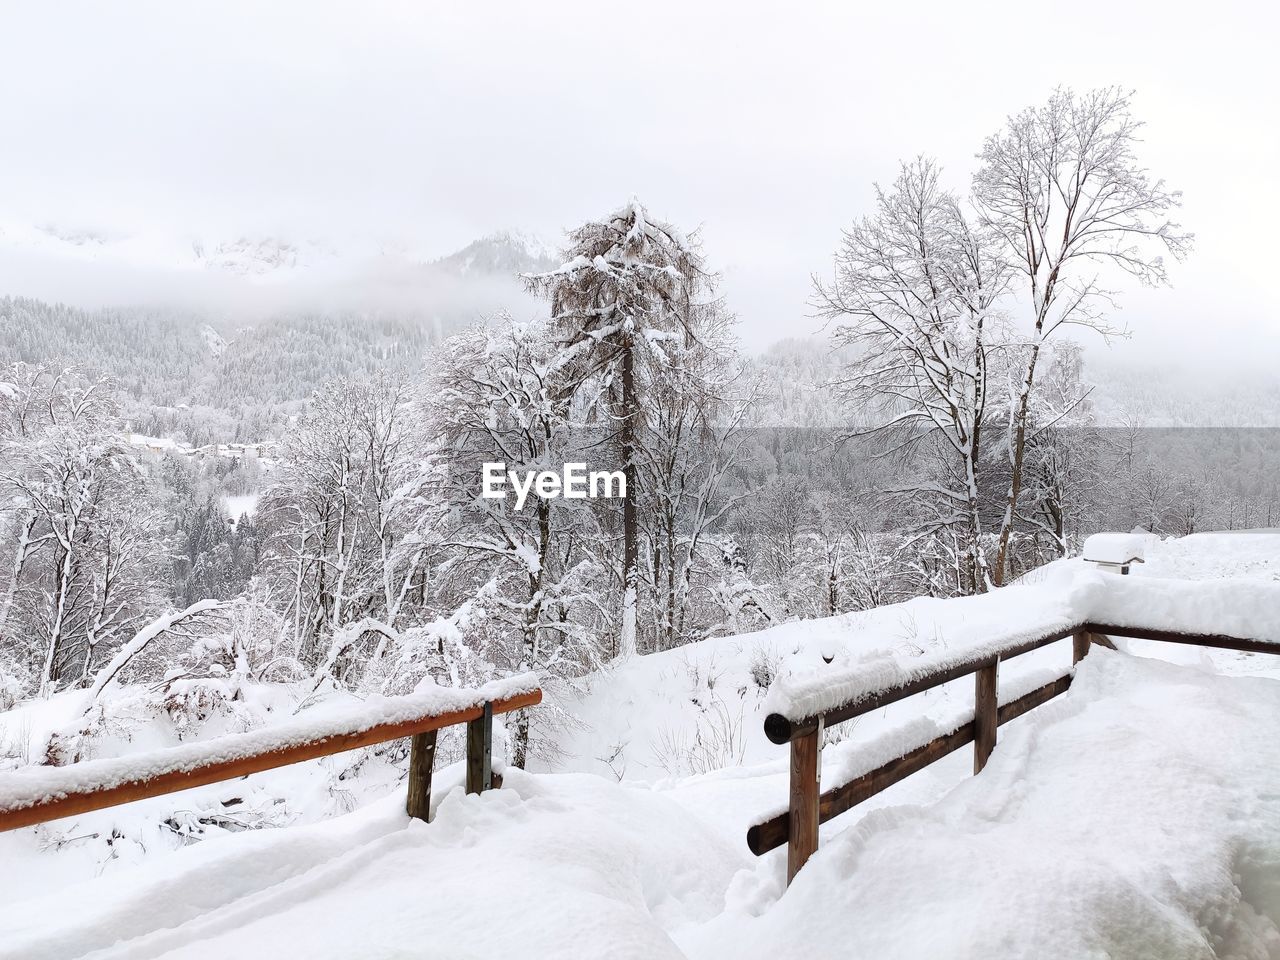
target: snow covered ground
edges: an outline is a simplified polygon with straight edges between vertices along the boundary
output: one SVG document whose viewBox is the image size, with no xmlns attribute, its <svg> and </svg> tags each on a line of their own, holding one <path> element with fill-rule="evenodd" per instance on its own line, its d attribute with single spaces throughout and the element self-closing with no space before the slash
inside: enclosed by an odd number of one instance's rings
<svg viewBox="0 0 1280 960">
<path fill-rule="evenodd" d="M 222 500 L 224 510 L 228 518 L 234 523 L 238 522 L 244 516 L 252 517 L 256 515 L 259 498 L 257 493 L 227 496 Z"/>
<path fill-rule="evenodd" d="M 766 692 L 777 680 L 844 672 L 857 679 L 888 668 L 906 670 L 980 647 L 1033 637 L 1073 625 L 1088 611 L 1107 616 L 1107 622 L 1122 623 L 1127 605 L 1147 620 L 1157 613 L 1152 605 L 1169 606 L 1174 620 L 1190 629 L 1226 632 L 1244 615 L 1253 628 L 1265 626 L 1271 638 L 1280 641 L 1280 531 L 1202 535 L 1148 543 L 1147 560 L 1123 581 L 1113 574 L 1096 574 L 1080 560 L 1059 561 L 1035 571 L 1014 587 L 988 595 L 948 600 L 926 598 L 826 619 L 791 623 L 753 634 L 715 639 L 630 661 L 596 678 L 588 692 L 566 705 L 583 723 L 560 732 L 557 739 L 564 753 L 552 768 L 579 770 L 627 780 L 659 781 L 722 767 L 784 761 L 778 748 L 763 735 Z M 947 720 L 972 706 L 972 681 L 966 678 L 829 731 L 829 737 L 862 744 L 914 717 Z M 1122 639 L 1124 650 L 1179 662 L 1213 664 L 1237 674 L 1280 669 L 1266 657 Z M 1061 675 L 1071 663 L 1069 640 L 1001 665 L 1001 690 L 1025 690 L 1035 679 Z M 1180 589 L 1177 580 L 1226 580 L 1210 596 Z M 1111 604 L 1102 582 L 1149 594 Z M 1263 607 L 1247 602 L 1250 597 L 1264 597 Z"/>
<path fill-rule="evenodd" d="M 757 859 L 745 849 L 746 827 L 786 801 L 786 752 L 762 736 L 766 690 L 777 678 L 889 658 L 899 663 L 944 656 L 1035 620 L 1069 616 L 1082 564 L 1064 560 L 993 597 L 911 603 L 701 644 L 628 662 L 595 679 L 588 691 L 560 705 L 580 720 L 555 732 L 563 756 L 537 773 L 508 771 L 504 788 L 478 797 L 462 795 L 456 765 L 437 776 L 434 823 L 409 822 L 385 764 L 373 780 L 386 795 L 341 817 L 251 833 L 218 833 L 180 850 L 127 829 L 131 854 L 102 860 L 50 842 L 89 828 L 109 834 L 145 803 L 92 815 L 101 819 L 0 836 L 0 957 L 479 957 L 511 952 L 533 957 L 959 957 L 1274 958 L 1280 950 L 1280 658 L 1129 641 L 1122 653 L 1094 650 L 1068 694 L 1001 729 L 999 745 L 982 776 L 970 778 L 971 756 L 963 750 L 823 827 L 823 846 L 790 889 L 784 891 L 782 850 Z M 1202 535 L 1149 546 L 1134 578 L 1234 579 L 1233 596 L 1270 596 L 1280 583 L 1280 533 Z M 961 682 L 839 727 L 823 761 L 828 777 L 910 720 L 946 718 L 972 705 L 972 683 Z M 1056 644 L 1002 669 L 1002 683 L 1013 686 L 1070 664 L 1068 644 Z M 148 802 L 150 819 L 185 802 L 180 794 Z M 225 794 L 262 788 L 251 780 L 219 785 Z M 1202 605 L 1188 616 L 1228 614 Z M 154 840 L 165 856 L 136 849 Z"/>
<path fill-rule="evenodd" d="M 731 908 L 686 942 L 691 956 L 1137 958 L 1280 957 L 1280 741 L 1273 735 L 1280 718 L 1280 682 L 1273 679 L 1232 678 L 1102 650 L 1087 657 L 1070 692 L 1002 733 L 1002 742 L 982 775 L 963 781 L 936 804 L 881 809 L 826 844 L 781 899 L 755 919 Z"/>
</svg>

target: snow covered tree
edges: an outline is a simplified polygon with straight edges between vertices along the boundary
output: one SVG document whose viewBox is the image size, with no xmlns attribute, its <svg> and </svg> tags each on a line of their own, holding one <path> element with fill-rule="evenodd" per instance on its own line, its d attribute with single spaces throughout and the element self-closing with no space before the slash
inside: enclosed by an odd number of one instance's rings
<svg viewBox="0 0 1280 960">
<path fill-rule="evenodd" d="M 860 412 L 861 425 L 854 432 L 880 436 L 885 453 L 924 449 L 938 453 L 920 481 L 900 486 L 890 494 L 917 506 L 927 503 L 932 509 L 918 511 L 917 537 L 956 533 L 964 542 L 961 573 L 968 593 L 985 589 L 992 580 L 984 546 L 979 480 L 992 374 L 991 361 L 1001 342 L 996 305 L 1006 288 L 1007 270 L 988 241 L 967 220 L 957 199 L 942 187 L 936 163 L 922 159 L 903 165 L 893 187 L 877 190 L 877 211 L 846 230 L 832 280 L 815 284 L 820 312 L 835 324 L 835 342 L 853 349 L 854 359 L 836 381 L 848 407 Z"/>
<path fill-rule="evenodd" d="M 564 264 L 551 272 L 525 275 L 529 290 L 551 301 L 551 321 L 560 346 L 555 365 L 581 397 L 588 398 L 602 422 L 613 426 L 615 452 L 628 484 L 622 507 L 621 612 L 618 635 L 620 656 L 637 652 L 637 622 L 641 573 L 639 504 L 641 497 L 638 446 L 648 425 L 647 404 L 649 393 L 673 363 L 673 352 L 697 340 L 701 304 L 709 279 L 697 244 L 671 225 L 651 217 L 639 202 L 634 201 L 602 220 L 589 222 L 571 232 Z"/>
<path fill-rule="evenodd" d="M 520 510 L 509 499 L 482 497 L 482 464 L 503 462 L 508 470 L 557 470 L 578 456 L 568 415 L 572 397 L 553 361 L 557 344 L 546 324 L 519 325 L 504 317 L 491 326 L 478 326 L 447 341 L 432 357 L 425 409 L 436 456 L 445 467 L 439 491 L 451 508 L 443 530 L 446 575 L 461 581 L 455 601 L 488 611 L 483 625 L 488 643 L 476 645 L 477 652 L 505 671 L 535 671 L 550 679 L 576 676 L 600 663 L 598 600 L 603 571 L 586 545 L 593 539 L 594 522 L 590 507 L 579 499 L 530 497 Z M 527 711 L 516 716 L 512 762 L 524 766 L 531 736 Z"/>
<path fill-rule="evenodd" d="M 747 559 L 737 542 L 730 537 L 720 540 L 722 578 L 711 588 L 710 593 L 720 612 L 720 621 L 711 632 L 723 631 L 732 634 L 746 633 L 776 625 L 786 620 L 779 610 L 778 598 L 770 587 L 756 583 L 747 572 Z"/>
<path fill-rule="evenodd" d="M 1083 361 L 1079 344 L 1062 339 L 1053 346 L 1045 374 L 1037 379 L 1032 406 L 1032 423 L 1027 435 L 1027 450 L 1024 483 L 1024 506 L 1019 508 L 1019 516 L 1031 535 L 1032 549 L 1024 567 L 1037 565 L 1049 559 L 1066 556 L 1080 542 L 1085 521 L 1098 507 L 1104 444 L 1094 424 L 1088 389 L 1084 384 Z M 1048 551 L 1040 549 L 1041 541 L 1048 542 Z"/>
<path fill-rule="evenodd" d="M 18 364 L 5 380 L 5 437 L 0 452 L 0 487 L 6 495 L 3 507 L 9 522 L 19 530 L 9 570 L 0 633 L 39 661 L 35 671 L 40 695 L 46 697 L 62 686 L 86 682 L 103 652 L 123 639 L 158 606 L 164 551 L 151 487 L 134 456 L 119 436 L 115 406 L 105 381 L 82 382 L 73 371 L 55 371 Z"/>
<path fill-rule="evenodd" d="M 706 579 L 720 568 L 719 556 L 709 539 L 742 497 L 727 490 L 726 473 L 734 463 L 741 425 L 755 398 L 742 382 L 743 374 L 729 335 L 730 319 L 714 301 L 703 305 L 696 338 L 666 342 L 664 376 L 648 390 L 646 429 L 636 445 L 640 489 L 639 512 L 645 593 L 641 607 L 652 612 L 647 619 L 653 650 L 669 649 L 692 638 L 707 625 L 689 622 L 696 579 Z"/>
<path fill-rule="evenodd" d="M 264 495 L 260 512 L 272 532 L 271 557 L 276 577 L 291 584 L 287 617 L 292 619 L 299 658 L 310 665 L 324 664 L 333 633 L 346 625 L 372 615 L 393 629 L 401 604 L 421 561 L 422 551 L 398 549 L 399 512 L 413 510 L 414 502 L 405 485 L 419 469 L 418 454 L 411 439 L 413 422 L 408 386 L 393 377 L 377 377 L 367 380 L 335 380 L 316 394 L 307 412 L 286 439 L 274 482 Z"/>
<path fill-rule="evenodd" d="M 214 496 L 208 495 L 201 504 L 192 501 L 177 519 L 179 525 L 173 574 L 175 600 L 184 606 L 206 598 L 228 599 L 244 592 L 256 570 L 260 552 L 260 531 L 250 516 L 244 516 L 234 523 L 227 517 L 225 508 Z"/>
<path fill-rule="evenodd" d="M 974 178 L 973 193 L 981 224 L 1004 247 L 1002 255 L 1023 284 L 1017 309 L 1027 320 L 1018 339 L 1023 348 L 1022 371 L 1008 424 L 1010 479 L 1000 523 L 992 580 L 998 584 L 1005 580 L 1023 484 L 1037 367 L 1047 342 L 1065 326 L 1085 326 L 1106 336 L 1118 332 L 1105 315 L 1113 294 L 1102 280 L 1102 272 L 1130 276 L 1149 286 L 1169 282 L 1163 252 L 1179 260 L 1189 252 L 1193 237 L 1169 217 L 1180 204 L 1180 195 L 1149 175 L 1135 156 L 1141 124 L 1131 114 L 1131 93 L 1111 86 L 1078 95 L 1069 89 L 1056 91 L 1044 105 L 1027 109 L 1009 119 L 1004 130 L 987 138 L 980 155 L 981 165 Z"/>
<path fill-rule="evenodd" d="M 779 619 L 789 620 L 816 615 L 819 607 L 814 593 L 811 572 L 806 569 L 812 561 L 810 536 L 813 525 L 812 489 L 808 481 L 792 477 L 779 477 L 753 491 L 743 509 L 754 529 L 750 572 L 756 582 L 771 584 L 776 598 L 772 608 Z"/>
</svg>

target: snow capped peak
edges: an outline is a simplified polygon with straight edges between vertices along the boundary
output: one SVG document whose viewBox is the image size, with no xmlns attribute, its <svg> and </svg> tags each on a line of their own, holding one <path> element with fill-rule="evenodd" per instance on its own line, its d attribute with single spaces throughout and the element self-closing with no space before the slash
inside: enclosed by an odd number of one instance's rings
<svg viewBox="0 0 1280 960">
<path fill-rule="evenodd" d="M 41 225 L 9 221 L 0 223 L 0 256 L 16 254 L 64 262 L 103 263 L 128 267 L 159 263 L 172 266 L 192 259 L 189 252 L 183 253 L 182 244 L 157 236 L 144 236 L 50 223 Z"/>
<path fill-rule="evenodd" d="M 483 239 L 500 244 L 505 244 L 513 250 L 522 252 L 533 259 L 543 259 L 552 260 L 558 257 L 558 252 L 555 246 L 542 237 L 534 233 L 521 230 L 498 231 Z"/>
<path fill-rule="evenodd" d="M 435 261 L 433 265 L 460 276 L 482 273 L 510 275 L 550 268 L 558 262 L 553 247 L 540 237 L 520 231 L 502 231 L 491 234 L 473 242 L 452 254 Z"/>
<path fill-rule="evenodd" d="M 55 263 L 95 263 L 110 267 L 188 272 L 199 270 L 229 274 L 250 279 L 306 270 L 336 257 L 336 252 L 326 244 L 316 241 L 292 241 L 269 236 L 242 235 L 233 239 L 186 236 L 158 231 L 116 232 L 51 224 L 37 226 L 8 222 L 0 224 L 0 257 L 11 255 L 33 256 Z"/>
</svg>

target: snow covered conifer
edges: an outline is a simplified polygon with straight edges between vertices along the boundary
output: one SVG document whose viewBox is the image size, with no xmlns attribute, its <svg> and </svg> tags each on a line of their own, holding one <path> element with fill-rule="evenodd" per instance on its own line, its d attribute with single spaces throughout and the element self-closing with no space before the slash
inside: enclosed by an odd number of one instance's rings
<svg viewBox="0 0 1280 960">
<path fill-rule="evenodd" d="M 638 446 L 646 427 L 646 393 L 673 363 L 674 350 L 697 339 L 701 297 L 710 282 L 697 244 L 668 223 L 650 217 L 645 208 L 634 200 L 606 218 L 586 223 L 571 232 L 564 264 L 554 271 L 524 277 L 529 290 L 550 300 L 552 323 L 561 347 L 555 364 L 578 394 L 589 396 L 606 422 L 616 423 L 615 443 L 619 463 L 628 481 L 622 509 L 621 618 L 619 637 L 620 657 L 636 653 L 640 574 L 640 546 Z"/>
</svg>

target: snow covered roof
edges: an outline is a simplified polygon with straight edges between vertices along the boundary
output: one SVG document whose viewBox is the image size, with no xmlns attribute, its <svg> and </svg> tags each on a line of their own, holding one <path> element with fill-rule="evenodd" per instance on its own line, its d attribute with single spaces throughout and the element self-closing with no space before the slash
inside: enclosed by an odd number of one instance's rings
<svg viewBox="0 0 1280 960">
<path fill-rule="evenodd" d="M 1143 560 L 1148 536 L 1141 534 L 1101 533 L 1087 537 L 1083 549 L 1083 556 L 1086 561 L 1099 563 L 1124 564 Z"/>
</svg>

